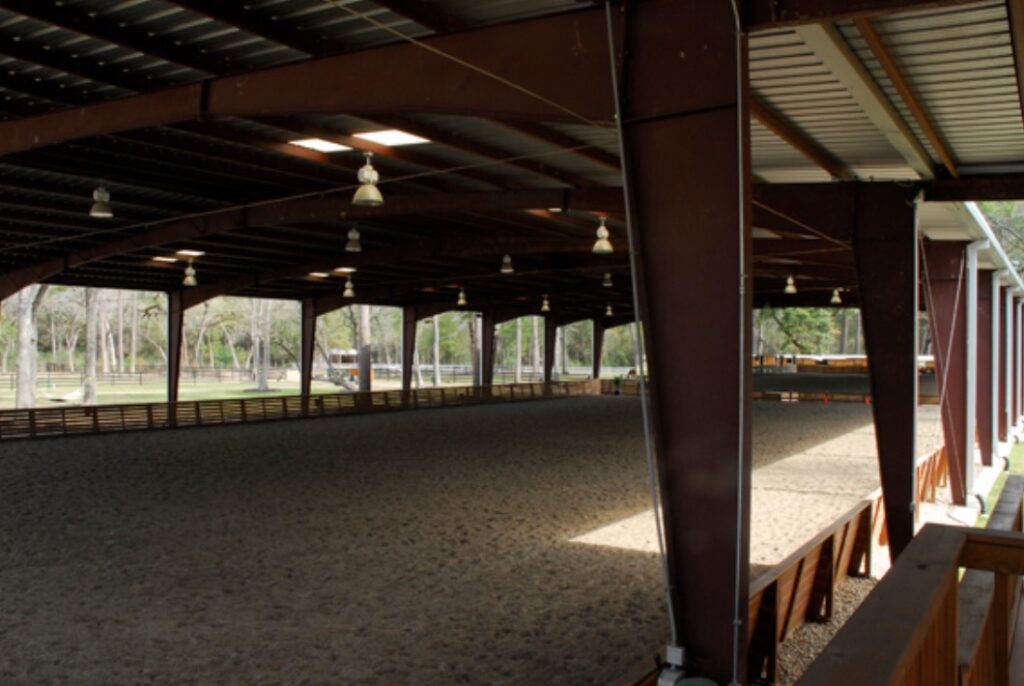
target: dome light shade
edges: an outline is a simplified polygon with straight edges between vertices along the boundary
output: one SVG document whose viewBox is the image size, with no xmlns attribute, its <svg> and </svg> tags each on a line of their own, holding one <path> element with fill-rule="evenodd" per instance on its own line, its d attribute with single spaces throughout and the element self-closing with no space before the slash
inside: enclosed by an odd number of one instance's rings
<svg viewBox="0 0 1024 686">
<path fill-rule="evenodd" d="M 608 317 L 612 317 L 614 314 L 613 309 L 611 304 L 610 303 L 606 305 L 605 316 Z"/>
<path fill-rule="evenodd" d="M 837 288 L 833 290 L 831 298 L 830 303 L 834 305 L 842 305 L 842 300 L 840 292 L 840 289 Z"/>
<path fill-rule="evenodd" d="M 615 251 L 609 239 L 610 234 L 606 226 L 606 221 L 604 217 L 601 217 L 599 226 L 596 232 L 597 238 L 591 251 L 596 254 L 610 254 Z"/>
<path fill-rule="evenodd" d="M 468 302 L 464 288 L 460 288 L 460 289 L 457 301 L 457 306 L 464 306 L 468 305 Z"/>
<path fill-rule="evenodd" d="M 347 241 L 345 247 L 345 252 L 350 252 L 357 253 L 362 251 L 361 240 L 361 235 L 357 228 L 353 227 L 347 232 Z"/>
<path fill-rule="evenodd" d="M 354 298 L 355 296 L 354 285 L 351 277 L 348 277 L 346 281 L 345 286 L 343 293 L 343 298 Z"/>
<path fill-rule="evenodd" d="M 605 272 L 603 276 L 602 283 L 602 287 L 609 288 L 613 287 L 613 283 L 612 278 L 610 272 Z"/>
<path fill-rule="evenodd" d="M 500 274 L 514 274 L 514 268 L 510 254 L 505 254 L 502 259 L 500 270 Z"/>
<path fill-rule="evenodd" d="M 785 294 L 792 295 L 798 293 L 797 288 L 795 283 L 795 279 L 793 275 L 789 275 L 786 281 L 786 285 L 784 290 Z"/>
<path fill-rule="evenodd" d="M 195 267 L 194 269 L 193 259 L 190 258 L 184 273 L 183 286 L 188 287 L 194 287 L 198 285 Z"/>
<path fill-rule="evenodd" d="M 549 312 L 551 309 L 549 300 L 548 295 L 544 295 L 542 301 L 540 312 Z"/>
<path fill-rule="evenodd" d="M 383 197 L 377 185 L 380 180 L 379 172 L 371 165 L 372 152 L 365 153 L 366 163 L 358 170 L 357 177 L 360 184 L 353 197 L 353 204 L 357 206 L 376 207 L 383 204 Z"/>
<path fill-rule="evenodd" d="M 110 203 L 110 196 L 109 191 L 102 185 L 96 188 L 93 192 L 93 203 L 91 207 L 89 215 L 94 218 L 113 218 L 113 213 Z"/>
</svg>

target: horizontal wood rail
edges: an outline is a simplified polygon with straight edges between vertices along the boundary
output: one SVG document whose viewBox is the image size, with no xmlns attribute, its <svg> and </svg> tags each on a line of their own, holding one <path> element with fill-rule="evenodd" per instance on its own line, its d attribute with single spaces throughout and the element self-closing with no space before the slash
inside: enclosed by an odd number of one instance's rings
<svg viewBox="0 0 1024 686">
<path fill-rule="evenodd" d="M 918 685 L 1005 684 L 1020 593 L 1020 575 L 1024 574 L 1024 535 L 1020 531 L 1021 500 L 1024 489 L 1012 479 L 1000 502 L 999 526 L 1012 519 L 1014 531 L 926 525 L 884 578 L 799 681 L 804 686 L 883 684 Z M 978 599 L 974 582 L 965 591 L 964 603 L 960 598 L 962 583 L 958 582 L 960 567 L 987 572 L 992 579 L 991 595 Z M 978 601 L 989 605 L 986 612 L 975 612 Z M 961 617 L 963 607 L 975 609 Z"/>
<path fill-rule="evenodd" d="M 281 396 L 115 405 L 73 406 L 0 411 L 0 441 L 89 434 L 233 424 L 366 413 L 379 411 L 452 406 L 568 397 L 598 394 L 598 386 L 590 381 L 568 381 L 564 382 L 507 384 L 488 386 L 460 386 L 387 391 L 344 393 L 304 396 Z"/>
</svg>

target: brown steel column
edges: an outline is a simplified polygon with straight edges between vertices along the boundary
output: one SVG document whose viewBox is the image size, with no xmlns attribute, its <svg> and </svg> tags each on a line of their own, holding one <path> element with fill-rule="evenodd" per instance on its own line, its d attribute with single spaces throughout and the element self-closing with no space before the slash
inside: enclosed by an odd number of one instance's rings
<svg viewBox="0 0 1024 686">
<path fill-rule="evenodd" d="M 481 350 L 481 374 L 482 386 L 487 387 L 493 385 L 495 368 L 496 336 L 496 326 L 494 313 L 486 310 L 482 315 Z"/>
<path fill-rule="evenodd" d="M 314 298 L 307 298 L 302 301 L 301 310 L 300 391 L 302 398 L 303 414 L 308 414 L 313 368 L 317 317 L 315 302 Z"/>
<path fill-rule="evenodd" d="M 998 366 L 996 371 L 999 380 L 998 395 L 998 437 L 1001 442 L 1009 441 L 1009 405 L 1008 388 L 1009 376 L 1007 367 L 1011 359 L 1010 355 L 1012 323 L 1012 296 L 1008 288 L 1000 288 L 1001 305 L 999 333 L 1000 337 L 999 346 L 1000 350 Z"/>
<path fill-rule="evenodd" d="M 168 296 L 168 336 L 167 343 L 168 347 L 167 366 L 167 397 L 168 403 L 178 403 L 179 395 L 180 367 L 182 341 L 182 332 L 184 311 L 181 291 L 169 291 Z"/>
<path fill-rule="evenodd" d="M 638 260 L 641 310 L 649 370 L 654 439 L 662 493 L 671 602 L 678 629 L 678 642 L 685 650 L 687 676 L 704 676 L 721 683 L 747 683 L 750 473 L 751 217 L 748 126 L 746 104 L 748 84 L 746 38 L 737 34 L 730 3 L 701 0 L 655 0 L 628 4 L 624 44 L 623 141 Z M 625 237 L 612 231 L 616 250 L 625 250 Z"/>
<path fill-rule="evenodd" d="M 551 316 L 545 316 L 544 319 L 544 382 L 548 383 L 552 382 L 558 324 Z"/>
<path fill-rule="evenodd" d="M 415 306 L 408 306 L 403 308 L 402 327 L 402 346 L 401 375 L 402 391 L 411 391 L 413 372 L 413 367 L 418 319 Z"/>
<path fill-rule="evenodd" d="M 926 286 L 930 286 L 927 305 L 935 359 L 936 386 L 940 397 L 940 409 L 952 496 L 956 504 L 966 504 L 966 491 L 963 470 L 965 464 L 967 393 L 966 334 L 967 311 L 965 281 L 965 249 L 967 244 L 963 242 L 929 242 L 925 250 Z"/>
<path fill-rule="evenodd" d="M 915 199 L 916 189 L 907 189 L 895 184 L 871 184 L 858 187 L 853 243 L 869 369 L 875 431 L 891 558 L 895 560 L 914 536 L 917 387 L 918 233 Z"/>
<path fill-rule="evenodd" d="M 996 420 L 993 399 L 993 377 L 992 340 L 993 324 L 992 319 L 994 310 L 992 296 L 993 270 L 978 270 L 977 345 L 978 354 L 977 369 L 976 427 L 968 427 L 977 442 L 983 464 L 991 464 L 996 432 Z"/>
<path fill-rule="evenodd" d="M 602 319 L 593 319 L 592 324 L 593 328 L 592 337 L 592 378 L 596 380 L 600 378 L 601 367 L 605 330 Z"/>
</svg>

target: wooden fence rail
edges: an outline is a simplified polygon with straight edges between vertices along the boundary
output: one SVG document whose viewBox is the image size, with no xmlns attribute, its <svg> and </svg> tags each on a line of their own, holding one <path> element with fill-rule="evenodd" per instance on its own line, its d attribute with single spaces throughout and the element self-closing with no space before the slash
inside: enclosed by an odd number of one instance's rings
<svg viewBox="0 0 1024 686">
<path fill-rule="evenodd" d="M 1013 479 L 1001 499 L 999 526 L 1012 519 L 1014 531 L 926 525 L 883 579 L 799 681 L 804 686 L 880 684 L 954 686 L 962 684 L 1006 684 L 1013 628 L 1019 606 L 1020 575 L 1024 574 L 1024 535 L 1019 531 L 1022 487 Z M 993 580 L 989 593 L 976 594 L 977 584 L 965 575 L 967 589 L 958 580 L 960 567 L 983 571 Z"/>
<path fill-rule="evenodd" d="M 345 393 L 305 396 L 282 396 L 136 404 L 58 407 L 0 411 L 0 441 L 87 434 L 233 424 L 363 413 L 387 410 L 437 407 L 591 395 L 599 392 L 598 386 L 588 380 L 567 382 L 507 384 L 484 387 L 463 386 L 357 393 Z"/>
</svg>

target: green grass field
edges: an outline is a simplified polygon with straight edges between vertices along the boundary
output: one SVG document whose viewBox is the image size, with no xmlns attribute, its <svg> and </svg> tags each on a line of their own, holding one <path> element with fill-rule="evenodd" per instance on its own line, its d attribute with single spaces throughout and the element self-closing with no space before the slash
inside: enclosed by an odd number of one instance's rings
<svg viewBox="0 0 1024 686">
<path fill-rule="evenodd" d="M 1008 475 L 1013 474 L 1024 475 L 1024 444 L 1013 444 L 1010 455 L 1010 469 L 999 474 L 986 501 L 986 512 L 991 512 L 996 503 L 1006 481 Z M 989 518 L 987 514 L 979 516 L 975 526 L 982 527 L 986 526 Z"/>
</svg>

